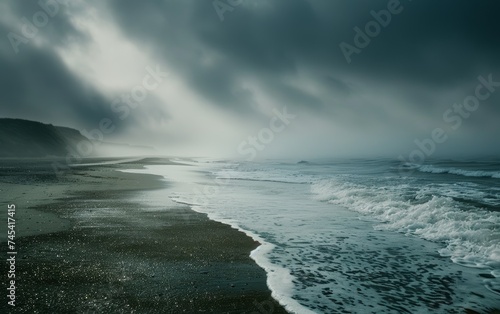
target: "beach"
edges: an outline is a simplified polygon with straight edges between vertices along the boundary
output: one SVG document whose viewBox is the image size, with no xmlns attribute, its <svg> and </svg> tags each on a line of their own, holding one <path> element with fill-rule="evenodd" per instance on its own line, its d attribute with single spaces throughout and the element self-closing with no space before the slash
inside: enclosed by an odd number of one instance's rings
<svg viewBox="0 0 500 314">
<path fill-rule="evenodd" d="M 403 177 L 397 163 L 387 160 L 301 162 L 241 162 L 205 159 L 132 158 L 128 159 L 89 159 L 58 176 L 52 171 L 50 160 L 3 160 L 0 164 L 0 188 L 5 212 L 0 228 L 2 235 L 1 254 L 8 258 L 15 249 L 15 308 L 3 301 L 0 310 L 12 313 L 333 313 L 497 313 L 500 303 L 498 273 L 498 179 L 499 167 L 497 163 L 436 162 L 433 166 L 420 167 Z M 15 209 L 15 248 L 7 251 L 7 214 L 13 204 Z M 12 266 L 4 262 L 4 274 Z"/>
<path fill-rule="evenodd" d="M 193 211 L 188 206 L 174 203 L 163 206 L 138 202 L 134 197 L 145 191 L 160 191 L 170 184 L 159 176 L 125 173 L 118 170 L 143 168 L 145 164 L 171 164 L 168 160 L 151 159 L 117 164 L 106 164 L 72 168 L 59 177 L 55 175 L 48 160 L 2 160 L 0 167 L 0 186 L 3 208 L 15 203 L 16 237 L 16 307 L 9 306 L 6 299 L 0 305 L 1 312 L 23 313 L 287 313 L 271 296 L 271 292 L 266 284 L 266 273 L 250 257 L 250 252 L 260 245 L 247 235 L 224 224 L 207 219 L 207 215 Z M 2 255 L 6 256 L 7 215 L 1 219 Z M 100 163 L 99 159 L 88 163 Z M 4 262 L 4 274 L 8 270 Z"/>
</svg>

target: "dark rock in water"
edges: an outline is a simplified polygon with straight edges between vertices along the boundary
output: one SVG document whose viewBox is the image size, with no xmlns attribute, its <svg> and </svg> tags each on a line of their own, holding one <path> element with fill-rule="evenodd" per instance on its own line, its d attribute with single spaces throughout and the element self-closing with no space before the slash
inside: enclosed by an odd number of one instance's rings
<svg viewBox="0 0 500 314">
<path fill-rule="evenodd" d="M 302 160 L 297 163 L 298 164 L 309 164 L 309 162 L 304 160 Z"/>
</svg>

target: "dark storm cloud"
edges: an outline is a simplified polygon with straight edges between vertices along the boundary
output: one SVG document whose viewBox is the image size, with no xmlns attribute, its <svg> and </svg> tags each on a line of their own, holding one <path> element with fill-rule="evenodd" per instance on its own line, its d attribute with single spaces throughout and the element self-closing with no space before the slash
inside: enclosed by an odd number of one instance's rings
<svg viewBox="0 0 500 314">
<path fill-rule="evenodd" d="M 403 79 L 416 83 L 432 85 L 436 88 L 447 87 L 460 82 L 471 80 L 482 67 L 490 71 L 498 71 L 499 61 L 495 56 L 499 50 L 500 46 L 498 41 L 494 39 L 500 28 L 496 20 L 496 13 L 500 8 L 500 3 L 493 1 L 472 2 L 468 1 L 400 1 L 405 8 L 399 15 L 393 16 L 393 20 L 389 26 L 380 33 L 360 55 L 354 55 L 352 65 L 356 71 L 397 79 Z M 366 7 L 364 15 L 366 19 L 364 23 L 360 21 L 356 26 L 363 28 L 366 22 L 373 18 L 369 14 L 370 8 Z M 376 11 L 384 8 L 384 1 L 369 6 Z M 348 37 L 347 41 L 352 43 L 352 39 Z"/>
<path fill-rule="evenodd" d="M 123 120 L 111 108 L 110 104 L 118 95 L 105 95 L 80 78 L 66 66 L 56 49 L 74 43 L 84 46 L 92 40 L 89 35 L 76 28 L 70 21 L 71 17 L 83 9 L 74 1 L 69 8 L 64 1 L 48 1 L 50 10 L 55 13 L 43 27 L 37 27 L 37 34 L 32 38 L 26 37 L 21 27 L 27 24 L 21 19 L 25 18 L 32 23 L 34 14 L 44 11 L 37 1 L 9 1 L 2 4 L 3 8 L 9 10 L 10 19 L 0 19 L 0 32 L 3 36 L 0 42 L 0 67 L 2 92 L 0 96 L 0 117 L 21 118 L 77 128 L 91 130 L 99 127 L 99 122 L 105 118 L 111 119 L 117 128 L 114 135 L 118 135 L 130 124 L 140 125 L 140 121 L 154 121 L 159 123 L 168 118 L 160 100 L 152 94 L 145 100 L 140 109 L 136 109 L 129 119 Z M 25 38 L 28 42 L 16 43 L 17 53 L 7 35 L 14 33 Z M 36 43 L 37 40 L 44 40 L 41 45 Z M 54 3 L 58 4 L 56 9 Z"/>
<path fill-rule="evenodd" d="M 496 72 L 499 67 L 499 41 L 495 39 L 500 30 L 500 24 L 496 23 L 500 5 L 497 1 L 468 2 L 446 1 L 417 1 L 401 0 L 402 13 L 392 16 L 392 22 L 358 55 L 352 55 L 352 63 L 348 64 L 338 45 L 343 41 L 353 45 L 354 27 L 364 28 L 365 24 L 373 19 L 369 11 L 387 9 L 388 0 L 366 1 L 307 1 L 303 0 L 245 1 L 231 11 L 224 12 L 224 22 L 220 21 L 211 1 L 115 1 L 109 2 L 109 10 L 121 25 L 126 35 L 156 49 L 157 53 L 173 63 L 179 74 L 185 76 L 195 88 L 218 105 L 232 108 L 246 105 L 238 102 L 233 92 L 235 83 L 240 77 L 251 76 L 258 78 L 263 85 L 280 87 L 289 97 L 281 100 L 293 103 L 300 102 L 305 106 L 318 106 L 321 102 L 316 99 L 318 95 L 304 95 L 304 91 L 287 90 L 280 82 L 284 77 L 296 75 L 298 67 L 305 66 L 320 69 L 322 73 L 337 78 L 333 88 L 347 85 L 340 77 L 346 76 L 361 80 L 369 79 L 384 82 L 398 90 L 399 83 L 416 84 L 430 90 L 455 87 L 476 80 L 477 75 Z M 212 54 L 216 58 L 210 66 L 203 66 L 202 59 Z M 432 100 L 420 105 L 428 107 L 436 105 Z"/>
<path fill-rule="evenodd" d="M 14 19 L 19 20 L 25 18 L 33 24 L 34 15 L 40 12 L 48 12 L 49 20 L 44 26 L 40 28 L 38 32 L 48 40 L 51 44 L 60 46 L 74 41 L 81 42 L 89 41 L 90 39 L 86 34 L 78 30 L 70 21 L 72 14 L 71 12 L 79 10 L 78 6 L 75 1 L 72 4 L 70 0 L 60 0 L 52 1 L 48 0 L 40 1 L 18 1 L 8 0 L 5 3 Z M 21 28 L 13 28 L 12 31 L 22 36 Z M 70 3 L 72 10 L 68 10 Z M 40 2 L 45 5 L 41 7 Z"/>
<path fill-rule="evenodd" d="M 86 35 L 76 30 L 68 21 L 64 6 L 60 5 L 58 14 L 51 18 L 47 25 L 38 29 L 38 33 L 26 43 L 19 44 L 17 54 L 7 36 L 11 32 L 23 37 L 22 29 L 13 25 L 0 24 L 0 33 L 2 37 L 0 44 L 0 70 L 3 74 L 0 78 L 0 85 L 2 89 L 0 96 L 0 116 L 6 117 L 24 118 L 39 121 L 80 128 L 95 128 L 99 120 L 112 114 L 106 98 L 98 92 L 87 86 L 72 73 L 64 64 L 52 47 L 58 45 L 69 40 L 86 40 Z M 34 14 L 42 10 L 35 1 L 9 1 L 7 4 L 11 11 L 11 17 L 17 21 L 24 17 L 31 21 Z M 36 45 L 35 41 L 38 36 L 49 42 L 49 47 Z"/>
</svg>

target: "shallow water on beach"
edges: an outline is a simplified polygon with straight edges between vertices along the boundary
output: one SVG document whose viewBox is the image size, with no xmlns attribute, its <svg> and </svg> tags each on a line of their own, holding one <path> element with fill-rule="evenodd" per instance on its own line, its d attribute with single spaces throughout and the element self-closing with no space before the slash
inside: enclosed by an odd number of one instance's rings
<svg viewBox="0 0 500 314">
<path fill-rule="evenodd" d="M 306 163 L 246 163 L 197 161 L 188 163 L 192 166 L 147 166 L 143 172 L 163 175 L 170 182 L 181 182 L 167 197 L 177 202 L 189 204 L 196 210 L 208 214 L 211 219 L 227 223 L 245 232 L 263 244 L 251 255 L 268 273 L 268 283 L 275 298 L 295 313 L 335 313 L 463 313 L 465 308 L 481 312 L 500 307 L 500 210 L 500 180 L 494 177 L 499 168 L 495 163 L 465 164 L 440 164 L 403 171 L 395 163 L 387 161 L 374 161 Z"/>
</svg>

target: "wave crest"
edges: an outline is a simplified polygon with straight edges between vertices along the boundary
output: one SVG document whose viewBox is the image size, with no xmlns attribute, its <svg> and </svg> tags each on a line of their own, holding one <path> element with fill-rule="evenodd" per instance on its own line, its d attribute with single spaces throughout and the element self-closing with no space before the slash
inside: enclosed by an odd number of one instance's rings
<svg viewBox="0 0 500 314">
<path fill-rule="evenodd" d="M 376 226 L 376 229 L 396 231 L 420 237 L 427 240 L 446 243 L 446 248 L 438 252 L 443 256 L 448 256 L 456 263 L 471 267 L 489 267 L 500 262 L 500 213 L 477 209 L 462 210 L 463 205 L 449 197 L 430 195 L 424 195 L 418 191 L 413 195 L 413 199 L 408 197 L 407 186 L 402 185 L 390 187 L 365 186 L 360 184 L 332 179 L 327 179 L 313 184 L 311 188 L 316 199 L 344 207 L 376 218 L 381 223 Z"/>
</svg>

